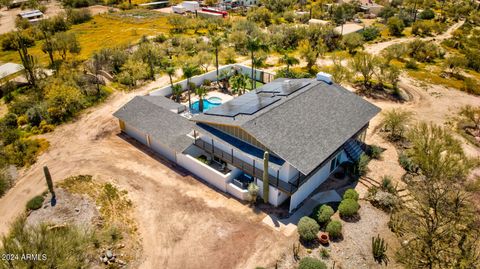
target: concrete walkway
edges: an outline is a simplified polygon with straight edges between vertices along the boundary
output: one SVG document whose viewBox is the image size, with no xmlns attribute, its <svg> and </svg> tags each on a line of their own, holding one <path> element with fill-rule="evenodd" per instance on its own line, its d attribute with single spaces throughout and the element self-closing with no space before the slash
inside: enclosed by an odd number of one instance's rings
<svg viewBox="0 0 480 269">
<path fill-rule="evenodd" d="M 328 190 L 330 191 L 320 192 L 306 200 L 302 206 L 292 215 L 288 218 L 284 219 L 279 219 L 273 216 L 269 215 L 264 218 L 262 222 L 273 229 L 282 233 L 287 236 L 291 236 L 296 230 L 298 222 L 303 216 L 308 216 L 317 205 L 332 202 L 341 202 L 341 196 L 334 190 Z"/>
</svg>

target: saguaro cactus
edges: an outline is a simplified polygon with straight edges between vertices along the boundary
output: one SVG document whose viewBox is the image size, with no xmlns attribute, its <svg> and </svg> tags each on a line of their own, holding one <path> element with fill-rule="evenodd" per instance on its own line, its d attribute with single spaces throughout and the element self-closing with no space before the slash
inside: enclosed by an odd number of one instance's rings
<svg viewBox="0 0 480 269">
<path fill-rule="evenodd" d="M 55 195 L 53 183 L 52 178 L 50 174 L 49 170 L 47 166 L 44 166 L 43 168 L 45 177 L 50 194 L 51 192 L 52 197 L 55 197 Z"/>
<path fill-rule="evenodd" d="M 387 265 L 389 260 L 386 254 L 386 253 L 388 246 L 384 241 L 385 240 L 378 235 L 376 236 L 378 237 L 372 237 L 372 253 L 375 261 L 380 264 L 383 262 L 386 266 Z"/>
<path fill-rule="evenodd" d="M 269 155 L 268 151 L 265 151 L 263 161 L 264 161 L 263 174 L 263 199 L 265 203 L 268 203 L 269 193 L 269 175 L 268 171 Z"/>
</svg>

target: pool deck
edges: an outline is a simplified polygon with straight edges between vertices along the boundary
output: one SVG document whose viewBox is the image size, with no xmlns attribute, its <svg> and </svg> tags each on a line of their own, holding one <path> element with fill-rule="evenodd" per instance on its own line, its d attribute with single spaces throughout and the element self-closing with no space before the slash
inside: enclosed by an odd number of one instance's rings
<svg viewBox="0 0 480 269">
<path fill-rule="evenodd" d="M 221 98 L 222 102 L 223 103 L 224 103 L 234 98 L 233 96 L 223 93 L 219 91 L 210 91 L 212 92 L 208 92 L 205 98 L 206 99 L 208 99 L 212 97 L 216 97 Z M 192 104 L 196 101 L 197 101 L 200 99 L 194 94 L 191 95 L 191 100 Z M 181 103 L 188 106 L 188 101 L 183 103 Z"/>
</svg>

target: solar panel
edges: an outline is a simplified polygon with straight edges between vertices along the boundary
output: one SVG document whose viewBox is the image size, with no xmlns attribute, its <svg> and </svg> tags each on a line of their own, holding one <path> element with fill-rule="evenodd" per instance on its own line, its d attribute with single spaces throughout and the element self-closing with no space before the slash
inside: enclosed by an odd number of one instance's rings
<svg viewBox="0 0 480 269">
<path fill-rule="evenodd" d="M 280 97 L 258 95 L 253 92 L 250 92 L 228 102 L 227 102 L 220 106 L 211 109 L 203 113 L 210 115 L 216 115 L 223 116 L 234 117 L 240 114 L 251 115 L 264 108 L 280 100 Z"/>
<path fill-rule="evenodd" d="M 280 100 L 283 96 L 287 96 L 305 87 L 310 84 L 310 82 L 291 80 L 286 80 L 281 82 L 273 82 L 265 85 L 255 91 L 252 91 L 231 100 L 219 106 L 204 112 L 204 114 L 210 115 L 234 117 L 240 114 L 251 115 L 264 108 Z"/>
<path fill-rule="evenodd" d="M 301 89 L 310 84 L 310 82 L 285 80 L 286 81 L 278 82 L 273 82 L 263 86 L 263 87 L 257 90 L 257 93 L 269 93 L 280 96 L 287 96 Z"/>
</svg>

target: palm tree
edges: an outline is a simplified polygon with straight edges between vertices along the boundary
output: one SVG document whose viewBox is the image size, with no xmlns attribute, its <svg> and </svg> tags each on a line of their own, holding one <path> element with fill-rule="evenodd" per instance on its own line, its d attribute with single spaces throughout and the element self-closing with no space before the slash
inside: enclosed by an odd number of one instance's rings
<svg viewBox="0 0 480 269">
<path fill-rule="evenodd" d="M 219 50 L 221 47 L 224 39 L 222 36 L 218 35 L 212 35 L 210 38 L 211 44 L 214 49 L 215 55 L 216 76 L 218 83 L 219 77 L 219 60 L 218 56 Z"/>
<path fill-rule="evenodd" d="M 247 85 L 248 78 L 246 74 L 241 73 L 236 75 L 235 75 L 230 78 L 229 81 L 232 87 L 232 92 L 234 93 L 238 93 L 239 95 L 243 94 Z"/>
<path fill-rule="evenodd" d="M 177 85 L 172 85 L 172 94 L 174 95 L 176 103 L 180 103 L 180 98 L 182 91 L 182 86 L 179 84 L 175 84 Z"/>
<path fill-rule="evenodd" d="M 182 68 L 183 74 L 187 81 L 188 99 L 189 107 L 191 110 L 191 93 L 190 78 L 199 73 L 199 69 L 198 66 L 191 64 L 185 64 Z"/>
<path fill-rule="evenodd" d="M 169 80 L 172 88 L 173 90 L 173 75 L 175 75 L 176 70 L 174 66 L 167 66 L 165 69 L 165 73 L 169 76 Z"/>
<path fill-rule="evenodd" d="M 203 86 L 201 86 L 196 89 L 196 94 L 199 98 L 199 111 L 202 112 L 203 112 L 204 107 L 203 106 L 203 100 L 207 93 L 207 89 Z"/>
<path fill-rule="evenodd" d="M 256 88 L 255 87 L 256 82 L 255 77 L 255 55 L 254 53 L 260 50 L 268 51 L 268 46 L 262 41 L 257 37 L 249 37 L 246 44 L 247 50 L 249 50 L 251 54 L 252 69 L 251 71 L 252 89 Z"/>
<path fill-rule="evenodd" d="M 290 66 L 296 65 L 299 64 L 299 60 L 293 56 L 291 56 L 286 53 L 280 58 L 280 63 L 285 64 L 286 66 L 286 70 L 288 75 L 289 74 L 289 70 Z"/>
</svg>

